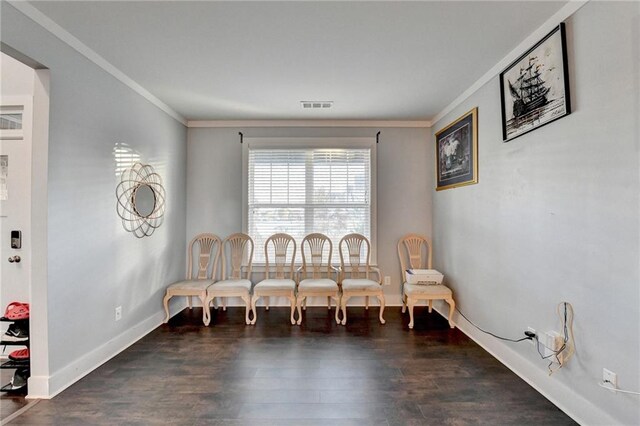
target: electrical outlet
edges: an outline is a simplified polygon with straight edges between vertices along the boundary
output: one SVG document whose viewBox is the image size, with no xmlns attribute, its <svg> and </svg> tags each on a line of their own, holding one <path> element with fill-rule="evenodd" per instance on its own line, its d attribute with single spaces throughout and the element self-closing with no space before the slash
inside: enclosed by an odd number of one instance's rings
<svg viewBox="0 0 640 426">
<path fill-rule="evenodd" d="M 605 368 L 603 368 L 603 378 L 604 386 L 611 389 L 612 393 L 616 388 L 617 390 L 617 374 Z"/>
<path fill-rule="evenodd" d="M 528 331 L 531 332 L 537 336 L 536 330 L 534 328 L 530 327 L 528 327 Z M 536 339 L 532 339 L 528 341 L 530 344 L 535 346 L 537 344 Z"/>
<path fill-rule="evenodd" d="M 384 279 L 384 285 L 387 286 L 391 285 L 391 277 L 389 276 L 385 276 Z"/>
<path fill-rule="evenodd" d="M 561 335 L 554 331 L 549 331 L 539 336 L 539 339 L 543 346 L 543 354 L 545 358 L 549 357 L 549 360 L 553 362 L 558 362 L 562 363 L 562 358 L 561 354 L 556 354 L 561 348 L 563 343 L 563 339 Z"/>
<path fill-rule="evenodd" d="M 115 308 L 115 320 L 117 321 L 121 320 L 122 316 L 122 308 L 123 307 L 119 306 Z"/>
</svg>

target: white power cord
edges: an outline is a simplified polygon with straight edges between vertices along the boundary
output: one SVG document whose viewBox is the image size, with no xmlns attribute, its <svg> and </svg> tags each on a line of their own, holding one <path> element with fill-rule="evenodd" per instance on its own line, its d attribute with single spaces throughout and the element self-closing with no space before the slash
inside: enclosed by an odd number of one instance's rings
<svg viewBox="0 0 640 426">
<path fill-rule="evenodd" d="M 612 386 L 611 382 L 598 382 L 598 385 L 601 387 L 614 392 L 625 393 L 627 394 L 640 395 L 640 392 L 639 392 L 624 390 L 613 387 L 608 386 L 607 383 L 608 383 Z"/>
<path fill-rule="evenodd" d="M 575 352 L 573 329 L 573 320 L 574 314 L 572 305 L 567 302 L 560 302 L 557 307 L 557 312 L 560 319 L 563 332 L 563 343 L 560 349 L 556 351 L 552 351 L 553 355 L 548 365 L 548 371 L 550 376 L 565 365 Z M 536 337 L 536 341 L 539 346 L 540 343 Z M 544 360 L 549 357 L 543 357 Z"/>
</svg>

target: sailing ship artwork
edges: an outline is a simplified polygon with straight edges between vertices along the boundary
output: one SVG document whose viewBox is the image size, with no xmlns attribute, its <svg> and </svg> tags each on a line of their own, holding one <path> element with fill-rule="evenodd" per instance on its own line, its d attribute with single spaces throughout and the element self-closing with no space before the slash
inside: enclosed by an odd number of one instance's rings
<svg viewBox="0 0 640 426">
<path fill-rule="evenodd" d="M 507 69 L 500 74 L 502 107 L 503 140 L 506 142 L 545 124 L 549 123 L 570 113 L 570 105 L 564 24 L 560 24 L 536 45 L 510 65 Z"/>
</svg>

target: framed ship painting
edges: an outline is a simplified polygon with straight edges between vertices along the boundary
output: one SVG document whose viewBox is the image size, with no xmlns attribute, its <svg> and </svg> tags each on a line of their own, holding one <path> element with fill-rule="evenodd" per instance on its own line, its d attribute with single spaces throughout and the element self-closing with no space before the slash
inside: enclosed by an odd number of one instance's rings
<svg viewBox="0 0 640 426">
<path fill-rule="evenodd" d="M 503 141 L 506 142 L 567 115 L 571 113 L 566 47 L 565 27 L 562 23 L 528 51 L 508 66 L 500 75 Z"/>
<path fill-rule="evenodd" d="M 478 140 L 477 121 L 478 109 L 474 108 L 455 121 L 436 133 L 435 137 L 436 141 L 436 191 L 478 183 Z"/>
</svg>

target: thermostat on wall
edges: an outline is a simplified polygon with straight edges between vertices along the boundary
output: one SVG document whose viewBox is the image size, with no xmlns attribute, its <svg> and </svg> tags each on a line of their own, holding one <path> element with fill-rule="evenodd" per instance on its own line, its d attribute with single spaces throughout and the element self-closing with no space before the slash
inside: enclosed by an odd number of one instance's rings
<svg viewBox="0 0 640 426">
<path fill-rule="evenodd" d="M 11 233 L 11 248 L 14 249 L 20 249 L 21 247 L 21 239 L 22 241 L 21 235 L 21 231 L 17 230 L 12 230 Z"/>
</svg>

